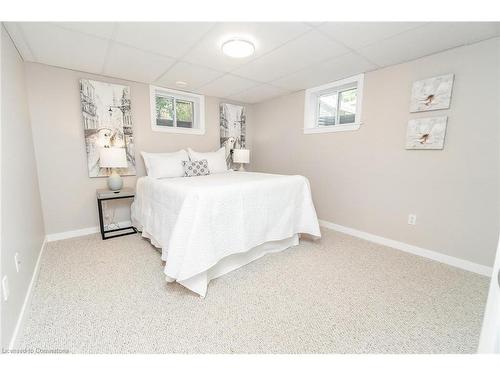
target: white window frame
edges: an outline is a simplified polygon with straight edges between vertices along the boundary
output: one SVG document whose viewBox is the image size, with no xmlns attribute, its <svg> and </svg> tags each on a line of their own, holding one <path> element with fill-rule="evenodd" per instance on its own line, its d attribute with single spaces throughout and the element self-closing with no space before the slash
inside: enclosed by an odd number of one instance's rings
<svg viewBox="0 0 500 375">
<path fill-rule="evenodd" d="M 150 85 L 150 98 L 151 122 L 152 130 L 162 132 L 186 134 L 199 135 L 205 135 L 205 96 L 197 94 L 176 90 Z M 175 99 L 190 101 L 194 103 L 193 114 L 193 128 L 184 128 L 176 126 L 176 110 L 174 105 L 174 126 L 171 127 L 167 126 L 160 126 L 156 124 L 156 100 L 157 94 L 172 97 Z"/>
<path fill-rule="evenodd" d="M 328 133 L 333 132 L 358 130 L 362 123 L 361 118 L 364 78 L 364 74 L 360 74 L 344 79 L 340 80 L 316 87 L 305 90 L 304 123 L 304 134 Z M 320 96 L 327 94 L 344 91 L 355 87 L 357 90 L 355 119 L 354 123 L 323 126 L 318 124 L 319 106 L 319 100 Z"/>
</svg>

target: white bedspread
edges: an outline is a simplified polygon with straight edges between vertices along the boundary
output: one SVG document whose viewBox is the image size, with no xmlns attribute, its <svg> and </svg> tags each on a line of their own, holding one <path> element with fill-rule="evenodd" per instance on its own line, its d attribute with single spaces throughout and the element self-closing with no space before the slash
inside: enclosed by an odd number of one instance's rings
<svg viewBox="0 0 500 375">
<path fill-rule="evenodd" d="M 306 233 L 317 237 L 321 236 L 318 222 L 310 191 L 308 180 L 302 176 L 291 176 L 244 172 L 230 172 L 205 176 L 158 179 L 144 177 L 138 178 L 135 200 L 132 207 L 132 220 L 134 225 L 143 232 L 143 236 L 150 238 L 153 244 L 162 249 L 162 258 L 166 263 L 164 271 L 167 277 L 189 287 L 189 282 L 184 282 L 210 269 L 223 259 L 231 255 L 246 252 L 266 242 L 289 239 L 298 233 Z M 194 291 L 204 296 L 206 290 L 206 284 L 204 289 Z"/>
</svg>

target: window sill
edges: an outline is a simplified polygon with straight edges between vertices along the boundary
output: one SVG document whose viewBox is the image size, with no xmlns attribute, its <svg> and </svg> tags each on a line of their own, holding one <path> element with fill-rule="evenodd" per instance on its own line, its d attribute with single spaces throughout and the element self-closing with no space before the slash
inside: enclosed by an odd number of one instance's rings
<svg viewBox="0 0 500 375">
<path fill-rule="evenodd" d="M 205 129 L 193 128 L 168 127 L 158 126 L 153 126 L 152 129 L 154 131 L 170 133 L 184 134 L 195 135 L 204 135 L 205 133 Z"/>
<path fill-rule="evenodd" d="M 322 127 L 304 128 L 303 130 L 305 135 L 306 134 L 315 134 L 326 133 L 337 132 L 350 131 L 354 131 L 359 129 L 361 125 L 361 123 L 356 123 L 352 124 L 344 125 L 320 126 Z"/>
</svg>

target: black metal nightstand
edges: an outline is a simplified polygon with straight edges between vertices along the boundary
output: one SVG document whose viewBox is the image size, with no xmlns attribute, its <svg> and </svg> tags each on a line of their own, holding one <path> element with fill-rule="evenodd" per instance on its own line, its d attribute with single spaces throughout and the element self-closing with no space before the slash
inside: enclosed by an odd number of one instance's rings
<svg viewBox="0 0 500 375">
<path fill-rule="evenodd" d="M 135 193 L 134 189 L 128 188 L 124 188 L 119 191 L 113 191 L 105 189 L 98 189 L 96 192 L 98 208 L 99 216 L 99 220 L 101 236 L 103 240 L 137 233 L 136 228 L 132 226 L 114 229 L 105 230 L 104 225 L 103 219 L 103 215 L 102 202 L 109 200 L 135 198 Z M 129 230 L 130 231 L 126 233 L 122 233 L 114 235 L 106 236 L 107 233 L 122 231 Z"/>
</svg>

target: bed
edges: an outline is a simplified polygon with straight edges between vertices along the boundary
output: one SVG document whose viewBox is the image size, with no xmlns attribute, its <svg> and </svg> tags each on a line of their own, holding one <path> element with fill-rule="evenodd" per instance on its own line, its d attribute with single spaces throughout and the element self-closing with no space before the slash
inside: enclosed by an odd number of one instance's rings
<svg viewBox="0 0 500 375">
<path fill-rule="evenodd" d="M 164 270 L 167 282 L 176 282 L 205 298 L 209 281 L 270 253 L 281 251 L 298 244 L 300 234 L 308 234 L 319 239 L 321 235 L 308 181 L 305 177 L 259 173 L 231 171 L 204 176 L 157 179 L 149 177 L 138 178 L 135 198 L 132 208 L 132 223 L 161 253 L 162 260 L 166 262 Z"/>
</svg>

